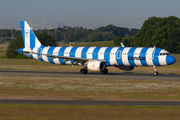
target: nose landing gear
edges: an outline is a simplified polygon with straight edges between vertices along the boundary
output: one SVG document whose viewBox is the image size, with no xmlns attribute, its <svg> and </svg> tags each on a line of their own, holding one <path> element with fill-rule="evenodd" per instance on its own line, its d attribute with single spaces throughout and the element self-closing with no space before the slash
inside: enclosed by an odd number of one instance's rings
<svg viewBox="0 0 180 120">
<path fill-rule="evenodd" d="M 154 74 L 156 77 L 159 73 L 157 71 L 157 66 L 153 66 L 154 70 L 155 70 Z"/>
</svg>

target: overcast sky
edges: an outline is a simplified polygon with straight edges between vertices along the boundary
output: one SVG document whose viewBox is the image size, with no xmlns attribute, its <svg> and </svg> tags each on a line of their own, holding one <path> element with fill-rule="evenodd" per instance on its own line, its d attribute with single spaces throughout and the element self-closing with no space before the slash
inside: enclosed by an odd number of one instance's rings
<svg viewBox="0 0 180 120">
<path fill-rule="evenodd" d="M 59 27 L 59 23 L 66 25 L 73 27 L 77 26 L 81 26 L 85 28 L 93 28 L 94 24 L 96 27 L 111 24 L 122 27 L 132 28 L 136 28 L 140 29 L 144 21 L 153 16 L 160 17 L 176 16 L 176 17 L 180 18 L 180 0 L 1 0 L 0 5 L 0 29 L 4 29 L 6 28 L 10 29 L 12 28 L 19 29 L 19 21 L 23 21 L 26 20 L 29 24 L 32 23 L 42 24 L 41 20 L 49 24 L 44 25 L 47 28 Z M 39 28 L 43 28 L 40 25 Z"/>
</svg>

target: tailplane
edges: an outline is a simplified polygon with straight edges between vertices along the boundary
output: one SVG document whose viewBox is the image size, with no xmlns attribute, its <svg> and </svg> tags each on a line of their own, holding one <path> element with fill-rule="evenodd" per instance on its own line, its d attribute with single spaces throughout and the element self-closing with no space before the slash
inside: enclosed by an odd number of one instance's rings
<svg viewBox="0 0 180 120">
<path fill-rule="evenodd" d="M 31 50 L 33 50 L 33 48 L 45 47 L 40 43 L 40 42 L 37 37 L 36 37 L 34 33 L 26 21 L 20 21 L 20 24 L 23 38 L 24 46 L 24 48 Z"/>
</svg>

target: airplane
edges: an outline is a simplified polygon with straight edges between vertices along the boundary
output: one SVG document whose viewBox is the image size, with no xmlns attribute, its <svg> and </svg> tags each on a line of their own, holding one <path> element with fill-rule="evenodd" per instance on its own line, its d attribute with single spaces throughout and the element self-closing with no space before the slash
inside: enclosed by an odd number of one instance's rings
<svg viewBox="0 0 180 120">
<path fill-rule="evenodd" d="M 163 49 L 154 47 L 125 47 L 122 42 L 120 47 L 71 47 L 73 46 L 67 47 L 54 47 L 46 46 L 42 45 L 26 21 L 20 21 L 20 23 L 23 39 L 24 44 L 24 48 L 17 49 L 16 52 L 38 60 L 41 61 L 48 62 L 53 64 L 70 65 L 80 65 L 84 67 L 80 70 L 81 75 L 82 74 L 87 74 L 89 69 L 90 70 L 95 71 L 99 71 L 103 74 L 107 74 L 109 72 L 108 71 L 107 67 L 112 66 L 118 67 L 119 69 L 126 70 L 133 70 L 135 66 L 153 66 L 155 71 L 153 75 L 158 75 L 159 73 L 157 71 L 157 66 L 161 66 L 170 65 L 176 62 L 176 59 L 167 51 Z"/>
</svg>

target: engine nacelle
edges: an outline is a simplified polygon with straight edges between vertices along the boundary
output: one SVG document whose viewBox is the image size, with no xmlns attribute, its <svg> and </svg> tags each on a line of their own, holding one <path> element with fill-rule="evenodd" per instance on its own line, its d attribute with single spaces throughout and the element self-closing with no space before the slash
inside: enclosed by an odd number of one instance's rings
<svg viewBox="0 0 180 120">
<path fill-rule="evenodd" d="M 105 63 L 101 61 L 91 61 L 87 64 L 87 68 L 90 70 L 97 71 L 103 71 L 105 67 Z"/>
<path fill-rule="evenodd" d="M 119 69 L 124 70 L 133 70 L 134 68 L 134 66 L 119 66 L 118 65 Z"/>
</svg>

